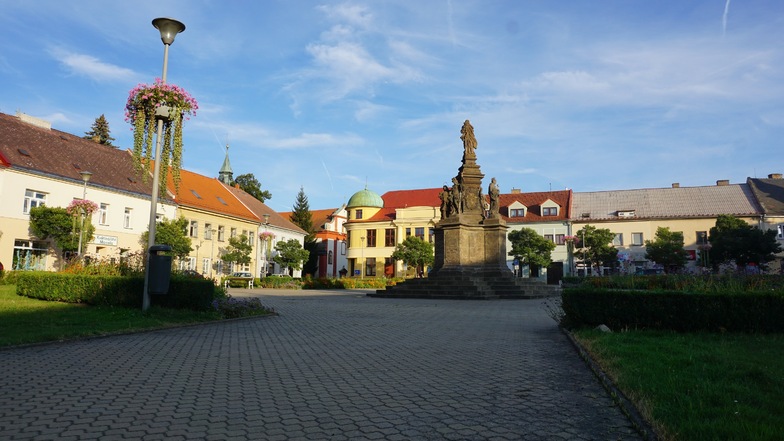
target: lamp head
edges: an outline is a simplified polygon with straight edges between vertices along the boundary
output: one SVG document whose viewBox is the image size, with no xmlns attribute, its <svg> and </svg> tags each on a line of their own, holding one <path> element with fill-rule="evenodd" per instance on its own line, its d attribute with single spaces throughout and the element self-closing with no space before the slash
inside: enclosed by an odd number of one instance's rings
<svg viewBox="0 0 784 441">
<path fill-rule="evenodd" d="M 81 171 L 80 174 L 84 182 L 86 183 L 90 180 L 92 173 L 88 171 Z"/>
<path fill-rule="evenodd" d="M 176 20 L 168 18 L 157 18 L 152 21 L 153 26 L 160 32 L 162 42 L 166 45 L 171 45 L 174 41 L 176 34 L 183 32 L 186 29 L 184 24 Z"/>
</svg>

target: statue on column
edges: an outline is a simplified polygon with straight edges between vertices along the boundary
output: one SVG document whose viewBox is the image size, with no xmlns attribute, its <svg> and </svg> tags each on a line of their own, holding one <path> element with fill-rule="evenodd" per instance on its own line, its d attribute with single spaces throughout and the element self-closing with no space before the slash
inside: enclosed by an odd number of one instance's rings
<svg viewBox="0 0 784 441">
<path fill-rule="evenodd" d="M 476 155 L 475 150 L 477 147 L 477 141 L 474 135 L 474 130 L 469 120 L 465 120 L 461 130 L 461 140 L 463 141 L 464 149 L 464 160 L 468 158 L 472 159 L 476 159 Z"/>
<path fill-rule="evenodd" d="M 453 187 L 452 187 L 450 196 L 452 207 L 451 214 L 459 214 L 463 212 L 463 197 L 461 185 L 456 178 L 452 178 Z"/>
<path fill-rule="evenodd" d="M 441 201 L 441 205 L 440 209 L 441 213 L 441 218 L 442 220 L 451 216 L 452 212 L 452 206 L 450 189 L 444 184 L 443 189 L 439 194 L 439 197 Z"/>
<path fill-rule="evenodd" d="M 493 177 L 489 186 L 488 192 L 490 201 L 488 218 L 497 218 L 499 215 L 499 200 L 500 190 L 497 184 L 496 178 Z"/>
</svg>

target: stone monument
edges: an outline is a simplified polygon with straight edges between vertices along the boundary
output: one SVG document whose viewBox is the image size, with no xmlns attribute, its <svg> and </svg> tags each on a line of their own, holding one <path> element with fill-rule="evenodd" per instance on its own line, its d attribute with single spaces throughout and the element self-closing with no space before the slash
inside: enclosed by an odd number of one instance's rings
<svg viewBox="0 0 784 441">
<path fill-rule="evenodd" d="M 402 297 L 468 299 L 517 298 L 541 297 L 554 294 L 552 290 L 542 283 L 516 278 L 506 264 L 507 250 L 506 244 L 507 224 L 499 215 L 499 188 L 494 177 L 488 189 L 488 198 L 483 194 L 482 183 L 483 175 L 477 162 L 476 152 L 478 145 L 471 122 L 466 119 L 461 130 L 463 149 L 462 164 L 452 182 L 451 188 L 445 185 L 440 195 L 441 203 L 441 218 L 434 228 L 435 261 L 432 269 L 426 278 L 412 279 L 369 295 L 373 297 Z"/>
</svg>

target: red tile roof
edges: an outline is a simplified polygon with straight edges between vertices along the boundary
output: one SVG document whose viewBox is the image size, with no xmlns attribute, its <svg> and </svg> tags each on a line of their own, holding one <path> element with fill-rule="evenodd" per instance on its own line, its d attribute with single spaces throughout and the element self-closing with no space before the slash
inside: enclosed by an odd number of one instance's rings
<svg viewBox="0 0 784 441">
<path fill-rule="evenodd" d="M 101 187 L 133 193 L 142 196 L 149 196 L 152 188 L 151 176 L 146 182 L 133 170 L 131 154 L 127 151 L 108 146 L 51 128 L 41 127 L 23 121 L 18 117 L 0 113 L 0 165 L 36 174 L 46 175 L 83 183 L 80 171 L 91 171 L 90 186 Z"/>
<path fill-rule="evenodd" d="M 179 205 L 228 215 L 245 219 L 254 222 L 259 222 L 259 218 L 248 208 L 225 186 L 217 178 L 211 178 L 185 170 L 181 170 L 181 179 L 175 200 Z M 175 187 L 170 173 L 167 180 L 169 191 L 175 192 Z"/>
<path fill-rule="evenodd" d="M 265 214 L 269 215 L 269 224 L 276 227 L 293 231 L 303 234 L 307 233 L 289 220 L 288 216 L 283 216 L 272 209 L 251 195 L 239 188 L 225 185 L 221 182 L 222 186 L 227 189 L 243 204 L 254 213 L 261 224 L 265 221 L 264 216 Z"/>
<path fill-rule="evenodd" d="M 569 219 L 571 208 L 572 190 L 561 190 L 558 191 L 500 194 L 499 199 L 500 213 L 502 218 L 509 222 L 535 222 L 565 220 Z M 557 216 L 542 216 L 539 207 L 549 199 L 560 206 Z M 521 219 L 518 217 L 512 218 L 508 217 L 509 212 L 508 207 L 516 201 L 520 202 L 527 208 L 525 217 Z"/>
</svg>

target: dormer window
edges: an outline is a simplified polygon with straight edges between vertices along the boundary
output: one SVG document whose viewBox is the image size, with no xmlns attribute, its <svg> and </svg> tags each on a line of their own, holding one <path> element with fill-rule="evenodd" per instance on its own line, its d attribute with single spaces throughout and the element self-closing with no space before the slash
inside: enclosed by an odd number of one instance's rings
<svg viewBox="0 0 784 441">
<path fill-rule="evenodd" d="M 630 218 L 635 217 L 635 210 L 618 210 L 617 213 L 617 217 L 624 218 Z"/>
<path fill-rule="evenodd" d="M 509 217 L 525 217 L 525 209 L 523 208 L 515 208 L 509 210 Z"/>
<path fill-rule="evenodd" d="M 558 207 L 543 207 L 542 210 L 542 216 L 557 216 L 558 212 Z"/>
</svg>

